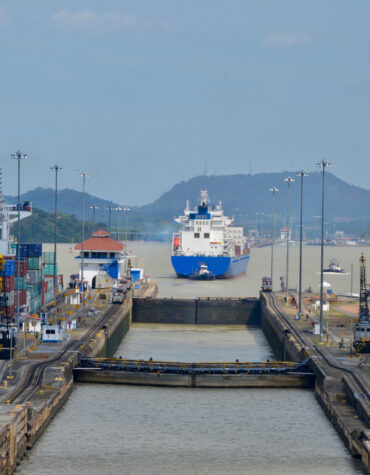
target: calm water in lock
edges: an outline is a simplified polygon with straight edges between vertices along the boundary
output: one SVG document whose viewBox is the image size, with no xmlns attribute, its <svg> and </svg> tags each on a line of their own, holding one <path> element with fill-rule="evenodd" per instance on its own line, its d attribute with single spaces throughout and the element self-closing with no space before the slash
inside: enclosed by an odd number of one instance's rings
<svg viewBox="0 0 370 475">
<path fill-rule="evenodd" d="M 352 458 L 319 406 L 311 390 L 216 390 L 149 388 L 103 385 L 76 385 L 71 397 L 19 468 L 20 474 L 200 474 L 346 474 L 359 473 L 359 466 Z M 271 350 L 260 329 L 253 327 L 247 328 L 142 325 L 134 325 L 116 353 L 129 358 L 149 358 L 190 361 L 263 360 L 273 357 Z M 156 279 L 160 288 L 159 296 L 187 297 L 208 296 L 257 296 L 261 277 L 269 274 L 270 252 L 268 248 L 252 250 L 251 260 L 247 275 L 236 279 L 202 283 L 175 279 L 169 260 L 169 244 L 135 243 L 130 246 L 138 257 L 138 261 L 146 266 L 146 273 Z M 358 292 L 358 264 L 361 248 L 328 248 L 326 252 L 327 258 L 336 257 L 342 267 L 349 271 L 354 262 L 353 291 Z M 319 248 L 307 247 L 304 251 L 304 286 L 318 288 Z M 61 245 L 59 255 L 60 269 L 66 276 L 78 270 L 71 262 L 70 245 Z M 325 278 L 337 292 L 350 292 L 350 274 Z M 275 284 L 279 284 L 279 276 L 285 274 L 285 248 L 276 248 L 276 267 Z M 292 247 L 291 252 L 290 282 L 293 288 L 298 280 L 298 248 Z"/>
</svg>

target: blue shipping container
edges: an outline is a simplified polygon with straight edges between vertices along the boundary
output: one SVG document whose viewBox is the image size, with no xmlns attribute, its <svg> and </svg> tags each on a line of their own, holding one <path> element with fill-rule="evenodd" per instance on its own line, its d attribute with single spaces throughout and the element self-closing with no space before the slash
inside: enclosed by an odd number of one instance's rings
<svg viewBox="0 0 370 475">
<path fill-rule="evenodd" d="M 8 277 L 13 276 L 15 273 L 15 261 L 13 260 L 5 260 L 4 271 L 1 271 L 1 275 Z"/>
</svg>

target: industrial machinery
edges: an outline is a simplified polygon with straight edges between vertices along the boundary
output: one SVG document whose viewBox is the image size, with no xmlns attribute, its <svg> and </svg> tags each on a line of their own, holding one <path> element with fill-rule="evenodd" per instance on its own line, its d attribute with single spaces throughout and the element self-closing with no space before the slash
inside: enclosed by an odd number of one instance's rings
<svg viewBox="0 0 370 475">
<path fill-rule="evenodd" d="M 271 277 L 266 277 L 266 276 L 262 278 L 262 287 L 261 287 L 263 292 L 271 292 L 272 290 L 272 281 Z"/>
<path fill-rule="evenodd" d="M 121 288 L 114 288 L 113 290 L 112 299 L 112 303 L 115 304 L 120 304 L 124 302 L 125 296 L 125 289 Z"/>
<path fill-rule="evenodd" d="M 366 272 L 366 262 L 364 254 L 362 252 L 360 259 L 360 293 L 359 316 L 358 322 L 356 324 L 354 330 L 354 340 L 353 345 L 355 349 L 359 352 L 366 353 L 370 353 L 370 325 L 368 304 L 367 297 Z"/>
</svg>

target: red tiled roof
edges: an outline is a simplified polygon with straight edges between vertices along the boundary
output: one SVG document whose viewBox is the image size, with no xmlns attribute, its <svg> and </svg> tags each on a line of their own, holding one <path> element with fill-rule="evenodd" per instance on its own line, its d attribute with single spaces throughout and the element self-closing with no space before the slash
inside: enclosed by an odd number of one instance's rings
<svg viewBox="0 0 370 475">
<path fill-rule="evenodd" d="M 100 229 L 98 230 L 93 233 L 92 232 L 92 237 L 109 237 L 110 235 L 110 233 L 102 229 Z"/>
<path fill-rule="evenodd" d="M 103 230 L 99 230 L 92 234 L 92 237 L 84 241 L 84 251 L 122 251 L 124 247 L 121 243 L 109 237 L 111 234 Z M 75 250 L 82 250 L 82 243 L 78 243 L 80 244 L 75 245 Z"/>
</svg>

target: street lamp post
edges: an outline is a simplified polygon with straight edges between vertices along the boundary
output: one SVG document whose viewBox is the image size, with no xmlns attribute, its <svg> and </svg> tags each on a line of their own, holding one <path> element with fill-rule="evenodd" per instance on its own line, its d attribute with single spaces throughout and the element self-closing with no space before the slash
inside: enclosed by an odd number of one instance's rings
<svg viewBox="0 0 370 475">
<path fill-rule="evenodd" d="M 16 252 L 17 252 L 16 258 L 17 262 L 17 277 L 16 282 L 17 298 L 16 319 L 17 335 L 19 331 L 20 315 L 20 240 L 21 236 L 20 217 L 20 160 L 29 158 L 27 154 L 23 154 L 18 150 L 16 153 L 11 155 L 11 159 L 16 159 L 18 162 L 18 194 L 17 211 L 18 211 L 17 232 L 18 236 L 17 241 L 17 248 Z"/>
<path fill-rule="evenodd" d="M 114 210 L 115 208 L 111 206 L 104 208 L 108 210 L 108 231 L 110 234 L 111 226 L 111 210 Z"/>
<path fill-rule="evenodd" d="M 280 190 L 276 187 L 273 187 L 268 190 L 273 193 L 272 194 L 272 225 L 271 246 L 271 269 L 270 273 L 271 277 L 271 288 L 273 292 L 273 269 L 274 249 L 274 244 L 275 236 L 274 232 L 275 228 L 275 222 L 274 224 L 275 218 L 275 194 Z"/>
<path fill-rule="evenodd" d="M 55 198 L 54 221 L 54 299 L 56 298 L 57 292 L 57 201 L 58 179 L 58 174 L 62 169 L 62 167 L 59 167 L 57 164 L 50 168 L 50 170 L 55 172 Z"/>
<path fill-rule="evenodd" d="M 82 248 L 81 269 L 81 291 L 83 299 L 84 299 L 84 252 L 85 230 L 85 216 L 86 202 L 85 191 L 86 179 L 90 177 L 89 173 L 83 172 L 80 175 L 81 179 L 82 177 L 83 187 L 82 212 Z"/>
<path fill-rule="evenodd" d="M 300 247 L 299 270 L 299 301 L 298 318 L 300 318 L 302 314 L 302 254 L 303 232 L 303 178 L 310 175 L 306 172 L 302 170 L 296 174 L 301 177 L 300 204 Z"/>
<path fill-rule="evenodd" d="M 123 208 L 119 206 L 114 209 L 117 211 L 117 240 L 120 241 L 120 211 L 124 210 L 123 209 Z"/>
<path fill-rule="evenodd" d="M 127 225 L 127 215 L 130 210 L 130 208 L 126 207 L 122 209 L 125 211 L 125 274 L 127 275 L 127 239 L 128 235 L 127 234 L 128 230 Z"/>
<path fill-rule="evenodd" d="M 100 208 L 96 205 L 94 204 L 92 205 L 88 208 L 92 209 L 93 218 L 93 222 L 95 225 L 95 214 L 97 209 L 98 209 Z"/>
<path fill-rule="evenodd" d="M 320 343 L 322 342 L 322 338 L 323 314 L 323 276 L 324 254 L 324 208 L 325 186 L 325 169 L 331 166 L 331 163 L 327 162 L 327 161 L 323 159 L 315 165 L 322 168 L 322 202 L 321 225 L 321 258 L 320 281 Z"/>
<path fill-rule="evenodd" d="M 287 247 L 286 258 L 286 295 L 285 299 L 286 303 L 288 300 L 288 296 L 289 270 L 289 251 L 290 229 L 290 188 L 291 184 L 295 181 L 292 177 L 289 176 L 283 180 L 288 184 L 288 206 L 287 227 L 287 234 L 286 243 Z"/>
</svg>

